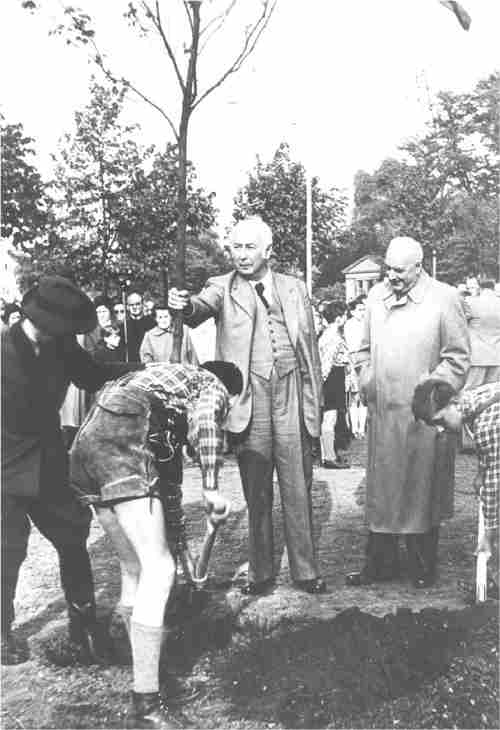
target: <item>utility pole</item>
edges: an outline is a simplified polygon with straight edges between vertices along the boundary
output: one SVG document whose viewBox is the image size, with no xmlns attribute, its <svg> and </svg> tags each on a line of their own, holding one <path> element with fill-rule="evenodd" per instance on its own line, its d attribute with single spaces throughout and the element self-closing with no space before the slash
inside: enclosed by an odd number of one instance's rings
<svg viewBox="0 0 500 730">
<path fill-rule="evenodd" d="M 309 161 L 306 161 L 305 173 L 306 191 L 306 286 L 309 297 L 312 297 L 312 239 L 313 241 L 312 224 L 313 209 L 312 206 L 312 177 L 310 173 Z"/>
</svg>

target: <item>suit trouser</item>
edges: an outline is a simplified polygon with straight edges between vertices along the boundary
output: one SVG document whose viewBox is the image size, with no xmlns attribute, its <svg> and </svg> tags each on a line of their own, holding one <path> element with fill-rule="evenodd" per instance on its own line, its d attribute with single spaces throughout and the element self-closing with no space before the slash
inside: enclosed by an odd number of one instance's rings
<svg viewBox="0 0 500 730">
<path fill-rule="evenodd" d="M 269 380 L 250 373 L 253 395 L 252 416 L 249 428 L 236 450 L 244 493 L 248 508 L 249 530 L 249 581 L 259 582 L 272 577 L 274 572 L 273 566 L 274 550 L 272 515 L 273 501 L 273 471 L 277 470 L 283 514 L 284 528 L 291 576 L 293 580 L 305 580 L 318 577 L 312 534 L 312 505 L 311 501 L 312 471 L 311 439 L 306 431 L 303 419 L 300 372 L 296 369 L 280 379 L 274 369 Z"/>
<path fill-rule="evenodd" d="M 55 546 L 59 559 L 61 583 L 67 602 L 81 605 L 94 602 L 94 589 L 90 561 L 86 546 L 91 516 L 89 508 L 80 505 L 67 487 L 64 495 L 51 503 L 47 497 L 29 498 L 6 495 L 2 497 L 2 561 L 1 624 L 2 632 L 8 631 L 14 619 L 14 599 L 20 568 L 26 556 L 30 529 L 30 518 L 39 530 Z"/>
</svg>

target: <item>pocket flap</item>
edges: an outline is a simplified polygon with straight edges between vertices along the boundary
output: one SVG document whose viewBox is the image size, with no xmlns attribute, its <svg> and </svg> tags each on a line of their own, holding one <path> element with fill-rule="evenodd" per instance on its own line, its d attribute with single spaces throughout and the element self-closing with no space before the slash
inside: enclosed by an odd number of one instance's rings
<svg viewBox="0 0 500 730">
<path fill-rule="evenodd" d="M 146 397 L 142 400 L 140 396 L 136 397 L 132 394 L 114 386 L 107 386 L 98 393 L 96 401 L 99 407 L 107 411 L 120 415 L 146 415 L 149 410 L 149 406 Z"/>
</svg>

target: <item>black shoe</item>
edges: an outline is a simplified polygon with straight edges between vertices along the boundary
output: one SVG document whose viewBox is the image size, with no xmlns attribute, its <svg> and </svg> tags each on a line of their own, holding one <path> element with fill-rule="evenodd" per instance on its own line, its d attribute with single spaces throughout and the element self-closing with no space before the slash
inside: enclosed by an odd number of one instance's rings
<svg viewBox="0 0 500 730">
<path fill-rule="evenodd" d="M 306 580 L 295 581 L 295 584 L 299 589 L 311 594 L 323 594 L 327 592 L 327 587 L 325 582 L 322 578 L 318 577 L 317 578 Z"/>
<path fill-rule="evenodd" d="M 274 587 L 274 578 L 270 578 L 265 580 L 257 582 L 249 582 L 241 588 L 241 593 L 244 595 L 261 595 L 267 592 Z"/>
<path fill-rule="evenodd" d="M 417 589 L 423 589 L 428 588 L 434 585 L 436 579 L 434 575 L 422 575 L 424 576 L 419 576 L 412 578 L 413 586 Z"/>
<path fill-rule="evenodd" d="M 322 467 L 328 469 L 346 469 L 350 468 L 349 462 L 336 460 L 337 461 L 326 460 L 322 460 Z"/>
<path fill-rule="evenodd" d="M 30 654 L 27 642 L 26 641 L 15 637 L 11 631 L 3 633 L 2 631 L 1 642 L 1 665 L 14 665 L 23 663 L 29 660 Z"/>
<path fill-rule="evenodd" d="M 176 730 L 183 727 L 182 723 L 171 715 L 159 692 L 143 693 L 132 692 L 132 699 L 130 708 L 127 714 L 126 727 L 137 729 Z"/>
<path fill-rule="evenodd" d="M 382 573 L 375 574 L 363 568 L 361 571 L 354 572 L 346 574 L 345 579 L 345 585 L 352 587 L 360 587 L 369 585 L 376 582 L 388 582 L 394 580 L 396 580 L 401 576 L 398 570 Z"/>
<path fill-rule="evenodd" d="M 86 660 L 93 663 L 102 664 L 107 663 L 109 659 L 108 652 L 103 646 L 103 637 L 99 637 L 98 626 L 96 616 L 95 605 L 91 602 L 83 604 L 68 603 L 69 631 L 69 635 L 70 641 L 77 645 L 81 650 Z"/>
<path fill-rule="evenodd" d="M 362 586 L 369 585 L 375 581 L 367 572 L 362 570 L 360 571 L 349 573 L 345 576 L 345 585 L 352 587 L 358 587 Z"/>
</svg>

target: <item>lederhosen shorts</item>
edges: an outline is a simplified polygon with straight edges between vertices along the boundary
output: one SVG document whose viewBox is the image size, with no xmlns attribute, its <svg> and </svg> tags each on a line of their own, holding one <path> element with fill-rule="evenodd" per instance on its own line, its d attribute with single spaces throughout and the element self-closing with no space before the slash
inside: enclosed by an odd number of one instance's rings
<svg viewBox="0 0 500 730">
<path fill-rule="evenodd" d="M 78 432 L 70 453 L 70 485 L 82 503 L 92 505 L 109 505 L 118 501 L 147 497 L 161 497 L 160 491 L 161 483 L 167 481 L 179 484 L 182 480 L 182 473 L 168 468 L 175 448 L 182 444 L 186 432 L 185 415 L 172 419 L 163 407 L 159 409 L 154 395 L 129 384 L 127 377 L 105 386 L 98 394 L 95 403 Z M 170 443 L 170 438 L 174 438 L 174 444 Z"/>
</svg>

